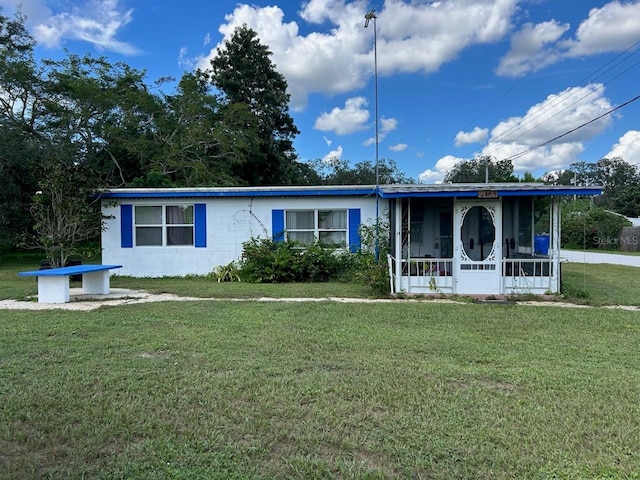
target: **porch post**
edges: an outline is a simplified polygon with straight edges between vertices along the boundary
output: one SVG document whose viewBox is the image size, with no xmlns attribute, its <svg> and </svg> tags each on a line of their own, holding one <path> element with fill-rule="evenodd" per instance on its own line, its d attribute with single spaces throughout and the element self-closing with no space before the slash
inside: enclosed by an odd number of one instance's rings
<svg viewBox="0 0 640 480">
<path fill-rule="evenodd" d="M 395 247 L 395 279 L 396 283 L 395 288 L 396 293 L 402 292 L 402 218 L 402 199 L 397 199 L 395 202 L 395 220 L 396 218 L 394 235 Z"/>
<path fill-rule="evenodd" d="M 551 221 L 552 225 L 551 238 L 551 242 L 553 269 L 554 274 L 550 279 L 550 291 L 557 294 L 560 290 L 560 257 L 561 235 L 560 210 L 560 203 L 557 196 L 551 196 Z"/>
</svg>

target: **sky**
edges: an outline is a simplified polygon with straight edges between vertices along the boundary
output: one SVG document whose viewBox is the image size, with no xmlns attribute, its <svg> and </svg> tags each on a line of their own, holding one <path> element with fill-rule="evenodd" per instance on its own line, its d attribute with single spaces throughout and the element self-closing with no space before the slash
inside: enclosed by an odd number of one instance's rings
<svg viewBox="0 0 640 480">
<path fill-rule="evenodd" d="M 376 160 L 376 143 L 379 159 L 392 159 L 405 174 L 423 183 L 439 183 L 456 162 L 482 155 L 511 160 L 518 176 L 527 171 L 537 176 L 567 168 L 574 162 L 620 157 L 631 164 L 640 165 L 640 33 L 640 0 L 366 0 L 253 1 L 246 3 L 222 0 L 143 1 L 129 0 L 0 0 L 4 15 L 12 15 L 19 3 L 38 45 L 35 53 L 41 58 L 60 58 L 67 52 L 100 56 L 146 71 L 147 84 L 169 75 L 179 79 L 184 72 L 205 68 L 237 27 L 245 24 L 256 31 L 261 42 L 269 47 L 276 69 L 287 78 L 291 113 L 300 132 L 293 143 L 300 161 L 344 159 L 352 163 Z M 376 15 L 365 29 L 365 14 L 373 9 Z"/>
</svg>

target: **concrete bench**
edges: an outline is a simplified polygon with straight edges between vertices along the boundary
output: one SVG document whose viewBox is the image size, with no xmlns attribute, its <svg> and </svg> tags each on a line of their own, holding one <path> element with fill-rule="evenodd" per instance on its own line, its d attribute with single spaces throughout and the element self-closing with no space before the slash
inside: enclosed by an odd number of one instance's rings
<svg viewBox="0 0 640 480">
<path fill-rule="evenodd" d="M 38 281 L 38 303 L 66 303 L 70 301 L 70 293 L 69 278 L 73 275 L 82 275 L 83 291 L 84 294 L 108 294 L 110 290 L 109 279 L 109 270 L 123 267 L 120 265 L 80 265 L 42 270 L 22 272 L 18 273 L 19 276 L 28 277 L 37 277 Z"/>
</svg>

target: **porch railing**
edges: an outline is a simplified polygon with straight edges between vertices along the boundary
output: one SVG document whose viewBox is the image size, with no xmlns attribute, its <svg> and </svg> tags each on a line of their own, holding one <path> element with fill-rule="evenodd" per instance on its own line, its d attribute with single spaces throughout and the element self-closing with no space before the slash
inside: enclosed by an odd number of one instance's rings
<svg viewBox="0 0 640 480">
<path fill-rule="evenodd" d="M 544 258 L 546 259 L 503 259 L 502 264 L 502 277 L 550 277 L 554 276 L 554 264 L 552 259 Z"/>
<path fill-rule="evenodd" d="M 558 289 L 558 281 L 555 270 L 555 264 L 553 259 L 543 258 L 545 259 L 503 259 L 502 264 L 503 292 L 506 294 L 516 293 L 514 294 L 528 293 L 541 294 L 547 292 L 556 292 Z"/>
<path fill-rule="evenodd" d="M 402 259 L 402 276 L 409 276 L 448 277 L 452 276 L 453 272 L 453 262 L 451 258 L 411 258 L 409 259 Z"/>
</svg>

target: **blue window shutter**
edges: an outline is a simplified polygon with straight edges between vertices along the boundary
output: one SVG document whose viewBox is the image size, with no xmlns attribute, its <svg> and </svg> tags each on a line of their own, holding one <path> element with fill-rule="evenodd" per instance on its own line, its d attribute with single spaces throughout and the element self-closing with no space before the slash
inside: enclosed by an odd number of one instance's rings
<svg viewBox="0 0 640 480">
<path fill-rule="evenodd" d="M 206 211 L 206 204 L 194 204 L 194 233 L 195 247 L 200 248 L 204 248 L 207 246 Z"/>
<path fill-rule="evenodd" d="M 361 209 L 348 209 L 348 240 L 349 248 L 351 252 L 357 252 L 361 247 L 361 241 L 359 231 L 361 220 Z"/>
<path fill-rule="evenodd" d="M 121 248 L 133 248 L 133 210 L 132 205 L 128 204 L 121 204 L 120 207 L 121 240 Z"/>
<path fill-rule="evenodd" d="M 285 224 L 285 217 L 284 210 L 280 209 L 273 209 L 272 212 L 272 238 L 274 242 L 284 242 Z"/>
</svg>

